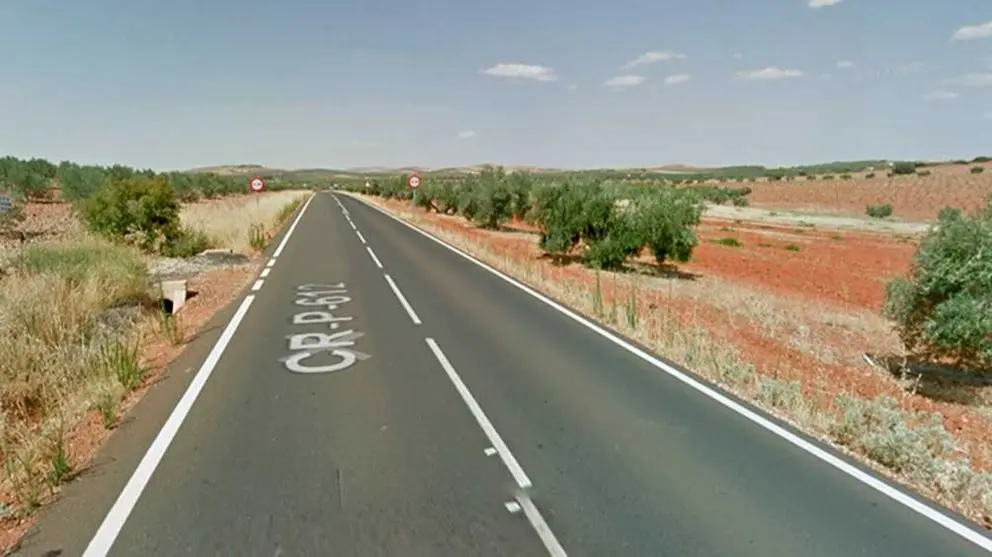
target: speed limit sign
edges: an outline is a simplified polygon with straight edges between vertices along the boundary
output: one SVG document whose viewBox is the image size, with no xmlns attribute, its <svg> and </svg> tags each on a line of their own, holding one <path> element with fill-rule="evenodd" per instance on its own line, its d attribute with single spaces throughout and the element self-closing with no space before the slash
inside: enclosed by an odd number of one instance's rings
<svg viewBox="0 0 992 557">
<path fill-rule="evenodd" d="M 419 174 L 412 174 L 408 179 L 408 186 L 412 189 L 416 190 L 420 187 L 422 180 Z"/>
<path fill-rule="evenodd" d="M 260 192 L 264 190 L 265 185 L 264 180 L 260 177 L 253 177 L 250 183 L 251 189 L 255 192 Z"/>
</svg>

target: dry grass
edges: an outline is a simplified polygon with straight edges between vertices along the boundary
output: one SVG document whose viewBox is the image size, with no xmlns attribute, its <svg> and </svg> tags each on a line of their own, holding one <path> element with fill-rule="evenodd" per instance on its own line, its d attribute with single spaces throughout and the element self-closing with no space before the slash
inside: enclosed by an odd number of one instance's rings
<svg viewBox="0 0 992 557">
<path fill-rule="evenodd" d="M 182 218 L 185 225 L 204 232 L 216 247 L 231 249 L 237 252 L 245 253 L 258 250 L 258 241 L 252 239 L 260 230 L 267 239 L 311 192 L 291 190 L 241 196 L 200 202 L 183 207 Z"/>
<path fill-rule="evenodd" d="M 740 326 L 758 325 L 766 333 L 821 361 L 832 362 L 842 356 L 823 348 L 804 324 L 822 325 L 823 329 L 840 329 L 852 337 L 874 337 L 892 335 L 880 318 L 867 312 L 843 314 L 817 304 L 789 305 L 781 299 L 715 279 L 692 282 L 603 273 L 598 278 L 589 270 L 555 268 L 538 259 L 504 250 L 484 233 L 465 233 L 438 224 L 436 215 L 429 216 L 364 196 L 359 196 L 454 245 L 598 321 L 634 339 L 744 398 L 750 399 L 782 419 L 866 461 L 871 466 L 988 526 L 992 523 L 992 474 L 975 469 L 967 457 L 971 448 L 957 443 L 939 414 L 905 409 L 890 395 L 862 396 L 855 392 L 845 392 L 850 386 L 811 381 L 797 373 L 780 376 L 778 366 L 755 366 L 727 337 L 719 334 L 708 314 L 682 315 L 666 300 L 687 299 L 695 312 L 697 307 L 717 307 L 737 318 Z"/>
<path fill-rule="evenodd" d="M 14 273 L 0 281 L 0 433 L 5 470 L 3 495 L 14 497 L 3 504 L 21 510 L 37 507 L 45 496 L 66 480 L 71 472 L 65 451 L 65 432 L 89 409 L 110 405 L 141 376 L 132 325 L 141 311 L 139 303 L 147 299 L 148 284 L 146 267 L 139 252 L 83 236 L 70 241 L 27 247 Z"/>
<path fill-rule="evenodd" d="M 70 448 L 95 413 L 104 430 L 115 426 L 125 404 L 137 395 L 151 368 L 144 352 L 158 342 L 177 350 L 183 345 L 189 332 L 184 314 L 166 317 L 153 306 L 146 256 L 131 248 L 118 246 L 84 233 L 81 226 L 66 226 L 56 241 L 35 243 L 10 251 L 14 264 L 0 282 L 0 456 L 5 470 L 0 488 L 0 519 L 25 516 L 55 494 L 59 486 L 72 477 L 78 462 Z M 309 192 L 289 191 L 202 202 L 183 207 L 183 224 L 205 233 L 216 246 L 242 251 L 264 248 L 275 231 L 292 215 Z"/>
</svg>

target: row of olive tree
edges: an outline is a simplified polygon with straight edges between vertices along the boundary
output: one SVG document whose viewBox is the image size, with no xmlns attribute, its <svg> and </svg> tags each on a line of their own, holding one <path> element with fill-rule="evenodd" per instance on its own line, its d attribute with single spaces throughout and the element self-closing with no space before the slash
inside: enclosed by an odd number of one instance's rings
<svg viewBox="0 0 992 557">
<path fill-rule="evenodd" d="M 541 229 L 540 246 L 546 253 L 559 257 L 577 253 L 587 265 L 599 268 L 616 268 L 647 246 L 659 263 L 689 260 L 698 242 L 694 229 L 701 219 L 701 199 L 746 196 L 745 191 L 730 193 L 707 189 L 632 186 L 580 175 L 539 178 L 527 173 L 505 173 L 499 168 L 490 168 L 474 176 L 438 179 L 427 178 L 415 201 L 422 207 L 445 214 L 458 214 L 485 228 L 498 228 L 514 217 L 535 224 Z M 893 320 L 904 343 L 913 354 L 928 360 L 953 363 L 966 369 L 992 369 L 992 197 L 985 209 L 968 216 L 957 209 L 945 209 L 918 249 L 911 273 L 888 284 L 883 315 Z M 413 194 L 406 184 L 406 176 L 396 176 L 369 183 L 346 184 L 344 189 L 409 201 Z"/>
<path fill-rule="evenodd" d="M 31 201 L 49 199 L 54 191 L 58 190 L 63 200 L 75 202 L 93 197 L 108 181 L 127 179 L 134 177 L 155 178 L 161 176 L 176 192 L 182 202 L 191 202 L 203 198 L 211 198 L 240 193 L 247 193 L 249 178 L 245 176 L 223 176 L 212 173 L 188 173 L 178 172 L 158 173 L 149 169 L 138 169 L 121 165 L 108 166 L 82 165 L 67 161 L 56 164 L 41 158 L 25 160 L 7 156 L 0 158 L 0 190 L 8 190 L 17 196 Z M 298 186 L 284 180 L 267 180 L 267 189 L 282 189 Z"/>
<path fill-rule="evenodd" d="M 428 180 L 417 193 L 416 205 L 445 214 L 458 214 L 483 228 L 498 229 L 513 218 L 535 224 L 541 231 L 540 246 L 548 254 L 558 259 L 575 254 L 586 264 L 594 268 L 615 269 L 646 248 L 661 265 L 670 260 L 687 262 L 698 242 L 695 229 L 701 218 L 704 198 L 713 194 L 714 188 L 698 189 L 654 188 L 639 187 L 593 177 L 565 176 L 543 179 L 524 172 L 505 173 L 502 168 L 487 168 L 475 175 Z M 406 176 L 396 176 L 368 184 L 344 184 L 342 188 L 390 198 L 410 200 L 414 193 L 406 184 Z"/>
</svg>

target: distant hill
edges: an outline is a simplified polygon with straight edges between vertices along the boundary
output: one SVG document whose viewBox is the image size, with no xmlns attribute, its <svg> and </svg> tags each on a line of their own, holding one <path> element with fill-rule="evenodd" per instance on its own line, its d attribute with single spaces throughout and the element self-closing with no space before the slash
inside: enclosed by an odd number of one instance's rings
<svg viewBox="0 0 992 557">
<path fill-rule="evenodd" d="M 503 166 L 507 172 L 526 172 L 542 174 L 570 174 L 576 172 L 594 172 L 620 176 L 637 175 L 644 177 L 651 175 L 672 175 L 674 180 L 679 176 L 691 179 L 693 175 L 705 175 L 709 177 L 735 177 L 764 176 L 770 173 L 793 174 L 801 171 L 813 174 L 856 172 L 872 168 L 880 168 L 892 162 L 884 160 L 864 160 L 860 161 L 841 161 L 789 167 L 768 167 L 756 165 L 709 167 L 680 164 L 672 164 L 650 167 L 608 168 L 579 170 L 575 169 L 517 166 Z M 192 169 L 187 171 L 191 173 L 210 172 L 227 176 L 242 176 L 246 178 L 257 175 L 267 179 L 288 179 L 306 181 L 329 180 L 388 174 L 392 175 L 419 172 L 424 174 L 453 176 L 478 173 L 488 164 L 438 168 L 430 168 L 417 166 L 395 167 L 375 166 L 340 169 L 319 168 L 299 169 L 278 169 L 256 164 L 238 164 L 234 165 L 217 165 Z"/>
</svg>

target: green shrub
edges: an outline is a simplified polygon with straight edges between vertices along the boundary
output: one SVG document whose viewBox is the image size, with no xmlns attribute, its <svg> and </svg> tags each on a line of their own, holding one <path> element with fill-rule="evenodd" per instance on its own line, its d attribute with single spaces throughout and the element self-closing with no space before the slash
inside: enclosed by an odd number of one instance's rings
<svg viewBox="0 0 992 557">
<path fill-rule="evenodd" d="M 882 205 L 868 205 L 866 208 L 866 214 L 873 218 L 885 218 L 890 217 L 894 211 L 893 205 L 887 203 Z"/>
<path fill-rule="evenodd" d="M 975 166 L 970 169 L 970 173 L 975 174 L 979 174 L 984 172 L 984 167 L 979 166 Z"/>
<path fill-rule="evenodd" d="M 639 225 L 645 242 L 660 266 L 668 260 L 688 262 L 699 240 L 694 230 L 701 220 L 703 207 L 699 200 L 676 190 L 667 190 L 642 198 L 638 208 Z"/>
<path fill-rule="evenodd" d="M 98 167 L 88 166 L 82 166 L 68 162 L 62 162 L 57 169 L 57 179 L 61 188 L 61 196 L 68 201 L 79 201 L 95 195 L 103 185 L 105 178 L 105 172 Z"/>
<path fill-rule="evenodd" d="M 911 175 L 916 173 L 917 168 L 917 164 L 913 162 L 898 162 L 893 165 L 891 169 L 891 175 Z"/>
<path fill-rule="evenodd" d="M 160 248 L 160 253 L 166 257 L 181 258 L 191 257 L 213 247 L 210 237 L 204 232 L 197 229 L 184 227 L 180 232 L 179 236 L 171 242 L 165 244 Z"/>
<path fill-rule="evenodd" d="M 865 175 L 865 179 L 872 179 L 876 177 L 876 173 L 872 172 Z"/>
<path fill-rule="evenodd" d="M 527 218 L 532 205 L 532 197 L 533 183 L 529 174 L 522 172 L 514 172 L 508 176 L 509 183 L 509 187 L 512 197 L 512 209 L 513 217 L 522 221 Z"/>
<path fill-rule="evenodd" d="M 564 255 L 573 249 L 580 240 L 583 227 L 584 211 L 583 192 L 579 189 L 583 186 L 570 179 L 565 181 L 552 183 L 535 191 L 535 205 L 532 213 L 534 222 L 541 227 L 541 235 L 539 243 L 542 250 L 552 255 Z M 597 188 L 599 185 L 588 185 L 589 189 Z"/>
<path fill-rule="evenodd" d="M 960 365 L 984 368 L 992 367 L 992 197 L 985 209 L 967 217 L 959 209 L 946 208 L 940 212 L 937 225 L 931 229 L 917 250 L 909 276 L 896 279 L 887 285 L 883 315 L 893 320 L 907 349 L 918 355 L 936 359 L 951 359 Z"/>
<path fill-rule="evenodd" d="M 514 208 L 514 193 L 508 180 L 502 168 L 490 168 L 482 169 L 479 175 L 469 180 L 469 185 L 466 189 L 466 202 L 464 206 L 463 215 L 481 227 L 489 229 L 497 229 L 508 221 L 513 216 Z"/>
<path fill-rule="evenodd" d="M 173 189 L 164 177 L 145 178 L 139 175 L 125 178 L 110 178 L 102 189 L 87 201 L 83 209 L 83 215 L 87 225 L 91 230 L 113 241 L 133 244 L 146 251 L 161 252 L 169 245 L 177 243 L 183 237 L 180 222 L 180 205 Z"/>
<path fill-rule="evenodd" d="M 47 167 L 38 163 L 39 159 L 23 162 L 13 157 L 0 158 L 0 190 L 8 188 L 20 196 L 30 199 L 45 198 L 51 186 L 51 180 L 47 173 Z"/>
</svg>

